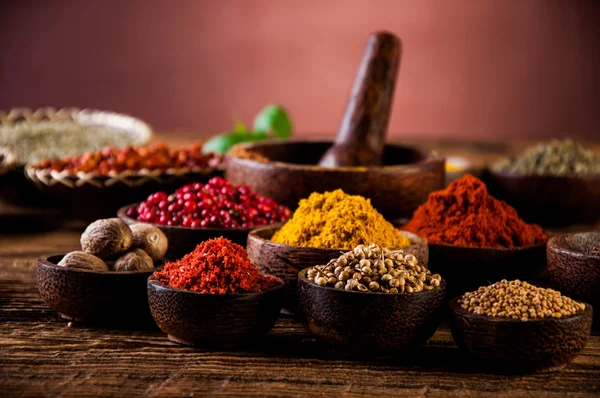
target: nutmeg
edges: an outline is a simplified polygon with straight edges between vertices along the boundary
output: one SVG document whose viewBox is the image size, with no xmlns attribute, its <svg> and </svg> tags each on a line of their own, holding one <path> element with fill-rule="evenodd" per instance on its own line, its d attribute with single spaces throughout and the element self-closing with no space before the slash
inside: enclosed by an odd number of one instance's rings
<svg viewBox="0 0 600 398">
<path fill-rule="evenodd" d="M 163 258 L 168 248 L 168 240 L 164 233 L 159 229 L 151 225 L 142 223 L 137 223 L 130 226 L 132 232 L 133 238 L 132 248 L 139 248 L 146 252 L 154 261 Z"/>
<path fill-rule="evenodd" d="M 101 259 L 89 253 L 81 251 L 72 251 L 74 252 L 67 253 L 61 260 L 57 265 L 69 268 L 74 268 L 91 270 L 96 271 L 109 271 L 109 268 L 105 262 Z"/>
<path fill-rule="evenodd" d="M 103 259 L 108 259 L 117 255 L 129 249 L 132 243 L 132 233 L 129 227 L 125 222 L 118 218 L 110 218 L 108 219 L 101 219 L 94 222 L 89 225 L 81 236 L 80 241 L 83 251 L 94 255 Z"/>
<path fill-rule="evenodd" d="M 134 249 L 124 254 L 115 261 L 113 265 L 113 271 L 149 271 L 154 269 L 153 261 L 148 254 L 144 251 L 140 249 Z"/>
</svg>

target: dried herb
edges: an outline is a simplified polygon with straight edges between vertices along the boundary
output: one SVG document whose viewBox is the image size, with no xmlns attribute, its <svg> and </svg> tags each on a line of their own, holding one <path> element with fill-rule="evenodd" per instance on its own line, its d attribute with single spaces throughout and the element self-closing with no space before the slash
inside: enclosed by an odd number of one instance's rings
<svg viewBox="0 0 600 398">
<path fill-rule="evenodd" d="M 587 175 L 600 175 L 600 155 L 584 149 L 582 145 L 571 139 L 553 140 L 547 143 L 542 143 L 534 147 L 528 149 L 521 155 L 517 157 L 512 157 L 498 163 L 493 167 L 495 171 L 502 172 L 512 173 L 520 175 L 549 175 L 564 176 Z"/>
</svg>

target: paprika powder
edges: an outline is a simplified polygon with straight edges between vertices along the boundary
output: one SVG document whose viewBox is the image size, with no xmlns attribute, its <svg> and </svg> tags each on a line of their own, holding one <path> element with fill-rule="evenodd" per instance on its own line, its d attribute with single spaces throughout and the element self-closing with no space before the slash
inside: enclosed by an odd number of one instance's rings
<svg viewBox="0 0 600 398">
<path fill-rule="evenodd" d="M 261 274 L 258 268 L 251 263 L 244 248 L 222 237 L 201 242 L 193 252 L 189 253 L 179 260 L 166 263 L 162 271 L 155 272 L 155 277 L 162 283 L 175 288 L 193 291 L 208 294 L 221 294 L 262 292 L 270 289 L 283 282 L 278 278 Z"/>
<path fill-rule="evenodd" d="M 526 223 L 520 219 L 515 209 L 503 201 L 496 199 L 489 194 L 487 188 L 483 182 L 474 176 L 468 174 L 448 185 L 446 189 L 431 193 L 426 203 L 420 206 L 415 212 L 411 221 L 401 228 L 427 238 L 430 243 L 472 247 L 507 248 L 540 244 L 547 242 L 547 237 L 540 226 Z"/>
</svg>

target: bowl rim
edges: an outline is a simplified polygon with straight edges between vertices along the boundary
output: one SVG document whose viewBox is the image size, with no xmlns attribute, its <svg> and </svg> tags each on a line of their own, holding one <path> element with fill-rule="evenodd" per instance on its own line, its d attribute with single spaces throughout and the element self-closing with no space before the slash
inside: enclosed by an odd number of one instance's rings
<svg viewBox="0 0 600 398">
<path fill-rule="evenodd" d="M 67 253 L 58 253 L 40 257 L 37 260 L 38 266 L 43 266 L 50 267 L 57 270 L 61 272 L 69 272 L 84 273 L 102 275 L 137 275 L 150 274 L 154 273 L 156 269 L 141 271 L 101 271 L 91 270 L 79 268 L 70 268 L 64 267 L 50 261 L 49 258 L 54 257 L 64 257 Z"/>
<path fill-rule="evenodd" d="M 141 221 L 129 217 L 126 213 L 129 208 L 136 207 L 142 202 L 138 202 L 121 207 L 117 211 L 117 216 L 129 225 L 131 223 L 138 223 L 151 225 L 159 229 L 190 231 L 203 231 L 225 234 L 232 231 L 249 233 L 254 230 L 259 228 L 280 225 L 282 226 L 285 222 L 278 223 L 262 226 L 256 226 L 232 228 L 216 228 L 198 227 L 196 228 L 180 226 L 173 226 L 163 225 Z"/>
<path fill-rule="evenodd" d="M 478 319 L 492 323 L 519 324 L 536 322 L 539 323 L 549 322 L 566 321 L 578 318 L 585 316 L 588 312 L 593 311 L 593 306 L 587 303 L 581 301 L 573 300 L 577 302 L 585 305 L 585 309 L 582 311 L 568 317 L 554 318 L 540 318 L 530 319 L 526 321 L 519 319 L 510 318 L 492 317 L 484 315 L 480 315 L 469 312 L 463 309 L 458 304 L 458 300 L 463 297 L 461 295 L 451 299 L 448 303 L 448 307 L 450 310 L 452 317 L 461 316 Z"/>
<path fill-rule="evenodd" d="M 353 250 L 353 248 L 346 249 L 336 248 L 317 248 L 306 246 L 289 245 L 273 242 L 272 240 L 263 238 L 257 235 L 258 232 L 262 232 L 264 230 L 280 228 L 286 223 L 284 222 L 276 224 L 273 224 L 256 228 L 249 232 L 248 237 L 259 241 L 264 242 L 281 247 L 292 248 L 296 250 L 312 250 L 316 252 L 321 252 L 325 254 L 326 252 L 337 251 L 344 253 Z M 403 235 L 411 240 L 411 244 L 403 248 L 391 249 L 389 250 L 402 250 L 414 245 L 430 245 L 426 238 L 409 231 L 399 230 Z"/>
<path fill-rule="evenodd" d="M 337 289 L 333 287 L 323 286 L 318 285 L 311 282 L 306 278 L 306 272 L 313 267 L 307 267 L 298 272 L 298 280 L 302 280 L 313 287 L 318 289 L 322 289 L 326 291 L 332 291 L 339 292 L 343 294 L 350 294 L 373 295 L 377 295 L 383 297 L 389 296 L 390 297 L 404 296 L 408 297 L 418 295 L 422 295 L 426 294 L 430 295 L 436 292 L 436 289 L 428 290 L 424 290 L 420 292 L 406 293 L 407 292 L 399 293 L 388 293 L 365 291 L 367 292 L 355 291 L 347 291 L 343 289 Z M 439 288 L 443 288 L 445 295 L 446 285 L 446 281 L 442 277 Z"/>
<path fill-rule="evenodd" d="M 442 166 L 445 164 L 445 157 L 439 154 L 437 151 L 417 146 L 402 145 L 386 143 L 386 146 L 407 149 L 417 152 L 424 158 L 416 162 L 396 165 L 369 166 L 357 167 L 339 167 L 331 168 L 314 165 L 291 163 L 286 162 L 269 160 L 269 162 L 263 162 L 251 159 L 245 159 L 225 154 L 224 158 L 224 162 L 230 160 L 243 163 L 258 168 L 270 168 L 275 167 L 281 169 L 285 169 L 301 171 L 308 171 L 326 173 L 336 172 L 349 173 L 366 172 L 375 170 L 380 171 L 406 170 L 429 164 L 441 162 Z M 250 151 L 254 146 L 266 145 L 278 145 L 308 143 L 311 144 L 325 144 L 332 145 L 334 141 L 328 141 L 321 139 L 296 139 L 283 141 L 275 139 L 266 140 L 266 141 L 242 143 L 236 144 L 245 149 Z"/>
<path fill-rule="evenodd" d="M 555 253 L 578 258 L 588 261 L 597 261 L 600 267 L 600 255 L 596 256 L 581 252 L 569 249 L 563 246 L 558 244 L 559 240 L 566 237 L 570 237 L 588 235 L 597 235 L 599 239 L 598 240 L 598 244 L 600 244 L 600 231 L 584 231 L 586 232 L 565 233 L 561 234 L 551 237 L 548 241 L 548 245 L 547 250 L 551 250 Z"/>
<path fill-rule="evenodd" d="M 600 182 L 600 174 L 588 175 L 575 175 L 563 176 L 548 174 L 530 174 L 522 175 L 514 173 L 515 172 L 499 171 L 495 170 L 494 167 L 497 162 L 487 166 L 484 171 L 495 177 L 514 180 L 520 179 L 549 180 L 569 182 L 576 181 L 594 182 L 596 183 Z"/>
<path fill-rule="evenodd" d="M 533 245 L 524 246 L 504 247 L 483 247 L 461 246 L 448 244 L 444 244 L 428 242 L 430 248 L 434 246 L 457 249 L 467 249 L 480 252 L 493 250 L 494 251 L 505 252 L 522 251 L 526 250 L 539 249 L 548 245 L 550 238 L 545 242 Z"/>
<path fill-rule="evenodd" d="M 172 287 L 159 281 L 154 274 L 153 274 L 148 277 L 147 282 L 148 286 L 152 285 L 160 289 L 163 289 L 175 292 L 192 294 L 200 296 L 211 297 L 226 297 L 230 298 L 241 297 L 246 297 L 250 298 L 254 297 L 258 297 L 271 292 L 280 290 L 284 288 L 286 284 L 284 280 L 276 276 L 272 275 L 267 275 L 275 278 L 278 280 L 278 284 L 264 291 L 258 292 L 234 293 L 217 294 L 213 293 L 205 293 Z"/>
<path fill-rule="evenodd" d="M 56 171 L 46 168 L 39 168 L 35 167 L 38 162 L 30 162 L 24 165 L 24 172 L 29 179 L 35 182 L 41 182 L 47 185 L 46 180 L 53 180 L 59 181 L 68 180 L 72 182 L 93 180 L 102 182 L 125 179 L 137 179 L 150 178 L 154 179 L 162 177 L 180 177 L 190 175 L 208 175 L 214 172 L 222 172 L 226 169 L 221 164 L 217 167 L 189 167 L 161 169 L 151 169 L 145 168 L 137 170 L 126 170 L 119 172 L 112 171 L 107 174 L 103 174 L 96 172 L 79 172 L 75 174 L 69 172 L 65 170 L 61 171 Z"/>
</svg>

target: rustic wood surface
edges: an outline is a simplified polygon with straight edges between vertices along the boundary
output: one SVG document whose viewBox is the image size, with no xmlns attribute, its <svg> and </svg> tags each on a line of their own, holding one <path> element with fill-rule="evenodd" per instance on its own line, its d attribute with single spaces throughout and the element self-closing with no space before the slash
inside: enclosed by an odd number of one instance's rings
<svg viewBox="0 0 600 398">
<path fill-rule="evenodd" d="M 238 350 L 210 350 L 186 347 L 170 342 L 158 328 L 144 330 L 89 327 L 77 323 L 70 327 L 43 303 L 37 291 L 35 275 L 36 259 L 40 256 L 77 249 L 80 230 L 64 228 L 57 231 L 10 233 L 3 232 L 0 239 L 0 396 L 185 396 L 337 396 L 350 397 L 366 395 L 387 396 L 407 395 L 424 397 L 455 396 L 478 397 L 506 396 L 551 397 L 574 396 L 598 396 L 600 392 L 600 335 L 592 336 L 583 352 L 561 372 L 526 376 L 508 376 L 488 374 L 468 363 L 454 345 L 448 327 L 442 326 L 422 350 L 391 362 L 361 361 L 337 357 L 320 347 L 304 330 L 298 322 L 287 316 L 281 318 L 261 346 Z M 0 218 L 1 231 L 12 229 L 8 223 L 20 222 L 18 218 Z M 490 151 L 476 152 L 475 159 L 488 159 L 499 154 L 497 150 Z M 466 153 L 458 144 L 456 152 Z M 441 147 L 452 149 L 447 142 Z"/>
</svg>

